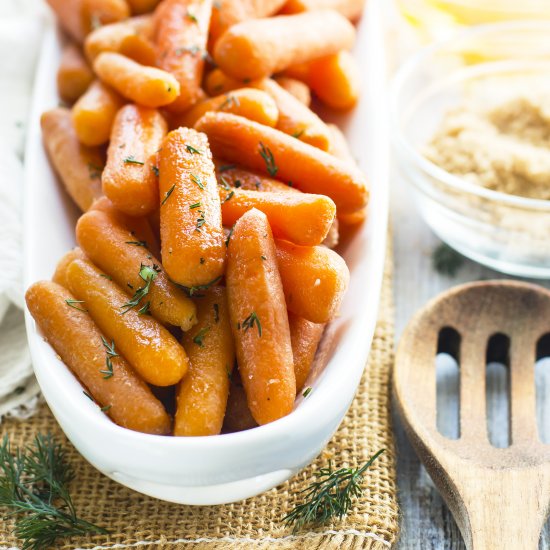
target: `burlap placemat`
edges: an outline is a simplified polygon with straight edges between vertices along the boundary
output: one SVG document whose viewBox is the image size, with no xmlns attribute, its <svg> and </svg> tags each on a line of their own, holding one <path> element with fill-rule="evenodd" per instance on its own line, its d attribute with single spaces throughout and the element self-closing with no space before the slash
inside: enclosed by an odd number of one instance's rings
<svg viewBox="0 0 550 550">
<path fill-rule="evenodd" d="M 391 254 L 388 254 L 381 299 L 380 314 L 368 366 L 364 374 L 356 397 L 340 428 L 320 457 L 310 466 L 286 483 L 257 497 L 232 505 L 195 507 L 171 504 L 141 495 L 114 482 L 99 473 L 83 459 L 65 438 L 47 407 L 43 406 L 33 418 L 25 421 L 9 420 L 0 426 L 1 435 L 8 434 L 14 446 L 30 442 L 36 433 L 50 430 L 66 444 L 68 458 L 77 473 L 71 488 L 75 505 L 82 518 L 108 528 L 112 534 L 60 543 L 55 547 L 61 550 L 84 548 L 109 549 L 135 547 L 157 549 L 161 548 L 202 550 L 243 549 L 310 550 L 387 549 L 396 540 L 398 531 L 398 514 L 395 472 L 395 452 L 393 444 L 390 411 L 390 375 L 393 358 L 393 318 Z M 361 464 L 382 447 L 387 449 L 368 471 L 364 479 L 365 491 L 347 517 L 311 532 L 295 535 L 279 521 L 296 504 L 298 491 L 309 485 L 313 471 L 327 464 L 330 458 L 336 466 Z M 8 521 L 0 525 L 0 545 L 5 548 L 19 545 L 11 534 L 14 525 Z"/>
</svg>

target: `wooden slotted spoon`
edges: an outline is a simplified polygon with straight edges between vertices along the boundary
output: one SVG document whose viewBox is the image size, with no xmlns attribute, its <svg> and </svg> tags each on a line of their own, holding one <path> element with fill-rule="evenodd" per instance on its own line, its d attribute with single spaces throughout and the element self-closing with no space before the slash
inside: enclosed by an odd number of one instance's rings
<svg viewBox="0 0 550 550">
<path fill-rule="evenodd" d="M 463 285 L 450 290 L 431 302 L 411 320 L 404 333 L 398 348 L 394 377 L 394 398 L 409 438 L 419 456 L 447 503 L 459 527 L 469 550 L 537 550 L 543 524 L 548 514 L 550 501 L 550 445 L 543 444 L 539 438 L 536 419 L 536 402 L 534 368 L 537 357 L 548 355 L 548 349 L 541 350 L 541 343 L 548 342 L 550 331 L 550 291 L 534 285 L 508 281 L 493 281 Z M 488 341 L 496 334 L 509 336 L 510 400 L 510 445 L 506 448 L 495 448 L 489 441 L 487 430 L 485 377 Z M 460 437 L 454 441 L 440 434 L 436 426 L 436 383 L 435 358 L 439 348 L 446 346 L 439 336 L 454 332 L 448 328 L 455 330 L 454 353 L 460 367 Z"/>
</svg>

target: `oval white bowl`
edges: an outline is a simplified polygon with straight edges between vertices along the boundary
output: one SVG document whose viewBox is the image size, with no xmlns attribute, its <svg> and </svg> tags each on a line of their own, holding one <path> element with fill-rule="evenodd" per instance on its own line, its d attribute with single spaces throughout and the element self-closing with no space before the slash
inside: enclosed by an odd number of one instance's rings
<svg viewBox="0 0 550 550">
<path fill-rule="evenodd" d="M 294 411 L 288 416 L 271 424 L 243 432 L 216 436 L 179 438 L 147 435 L 116 426 L 84 395 L 80 384 L 43 339 L 31 316 L 26 314 L 28 336 L 35 372 L 46 401 L 66 435 L 85 458 L 101 472 L 118 482 L 142 493 L 172 502 L 198 505 L 229 503 L 256 495 L 283 482 L 309 463 L 319 454 L 341 422 L 352 400 L 362 374 L 369 351 L 376 322 L 385 251 L 388 203 L 388 171 L 389 157 L 385 86 L 386 75 L 380 7 L 381 0 L 369 0 L 367 10 L 359 27 L 355 54 L 361 66 L 363 91 L 362 99 L 352 114 L 338 121 L 350 142 L 353 151 L 372 186 L 368 220 L 342 253 L 351 269 L 351 282 L 338 319 L 331 324 L 333 338 L 330 358 L 324 369 L 310 383 L 312 390 L 307 398 L 299 397 Z M 29 128 L 26 158 L 24 284 L 51 277 L 57 261 L 74 244 L 74 226 L 78 213 L 56 179 L 42 146 L 39 118 L 42 112 L 58 104 L 55 76 L 60 56 L 61 41 L 53 28 L 45 37 L 35 85 L 36 89 Z"/>
</svg>

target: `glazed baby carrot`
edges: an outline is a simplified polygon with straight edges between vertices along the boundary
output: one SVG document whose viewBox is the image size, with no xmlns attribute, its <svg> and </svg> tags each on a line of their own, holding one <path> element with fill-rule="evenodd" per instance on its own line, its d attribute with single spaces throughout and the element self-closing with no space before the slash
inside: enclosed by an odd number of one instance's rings
<svg viewBox="0 0 550 550">
<path fill-rule="evenodd" d="M 101 195 L 101 173 L 103 169 L 104 161 L 103 156 L 99 148 L 88 147 L 81 144 L 78 139 L 72 124 L 70 110 L 58 108 L 43 113 L 41 120 L 43 139 L 49 157 L 67 192 L 82 211 L 86 211 L 95 199 Z"/>
<path fill-rule="evenodd" d="M 63 255 L 56 265 L 56 269 L 52 277 L 52 281 L 68 289 L 67 271 L 68 267 L 73 261 L 77 259 L 81 259 L 85 260 L 86 256 L 84 252 L 79 247 L 75 247 L 68 252 Z"/>
<path fill-rule="evenodd" d="M 242 168 L 219 161 L 215 161 L 216 171 L 216 176 L 219 184 L 225 191 L 230 192 L 232 188 L 239 188 L 248 190 L 279 192 L 289 192 L 300 193 L 297 189 L 279 181 Z"/>
<path fill-rule="evenodd" d="M 313 323 L 301 317 L 295 315 L 289 312 L 288 316 L 293 354 L 297 394 L 301 391 L 308 376 L 320 341 L 324 331 L 325 324 L 321 324 Z"/>
<path fill-rule="evenodd" d="M 84 145 L 93 146 L 101 145 L 109 141 L 110 136 L 113 123 L 118 110 L 123 106 L 124 100 L 120 97 L 118 93 L 98 80 L 96 80 L 79 99 L 72 108 L 72 119 L 74 128 L 79 139 Z"/>
<path fill-rule="evenodd" d="M 279 111 L 279 117 L 277 123 L 276 128 L 283 132 L 304 142 L 324 150 L 328 150 L 330 143 L 330 132 L 326 125 L 317 115 L 301 102 L 272 79 L 263 79 L 256 86 L 269 94 L 274 100 Z"/>
<path fill-rule="evenodd" d="M 244 79 L 247 81 L 230 77 L 218 68 L 211 70 L 205 78 L 204 84 L 206 92 L 211 96 L 216 96 L 220 94 L 244 87 L 253 87 L 257 80 Z"/>
<path fill-rule="evenodd" d="M 267 76 L 280 71 L 291 65 L 303 62 L 351 48 L 355 37 L 355 31 L 350 22 L 337 12 L 330 10 L 318 10 L 302 14 L 244 21 L 233 26 L 217 41 L 214 51 L 214 59 L 221 69 L 230 76 L 242 79 L 246 78 L 255 79 Z"/>
<path fill-rule="evenodd" d="M 186 287 L 193 287 L 210 284 L 222 277 L 226 249 L 222 225 L 220 203 L 212 158 L 206 136 L 191 129 L 181 128 L 169 133 L 163 142 L 159 157 L 159 177 L 161 202 L 160 217 L 161 240 L 163 265 L 172 280 Z"/>
<path fill-rule="evenodd" d="M 150 434 L 168 434 L 170 430 L 170 419 L 163 406 L 153 395 L 151 391 L 119 353 L 118 341 L 106 339 L 77 299 L 65 288 L 53 282 L 42 281 L 34 284 L 27 290 L 26 297 L 27 307 L 46 339 L 67 366 L 79 379 L 102 410 L 118 424 L 126 428 Z"/>
<path fill-rule="evenodd" d="M 174 427 L 174 436 L 199 436 L 219 434 L 222 427 L 229 391 L 229 383 L 235 359 L 233 340 L 229 318 L 225 288 L 219 286 L 206 291 L 203 297 L 197 300 L 198 323 L 183 336 L 182 342 L 189 356 L 189 370 L 186 376 L 179 384 L 176 395 L 177 403 Z"/>
<path fill-rule="evenodd" d="M 100 79 L 115 89 L 123 96 L 141 105 L 148 107 L 158 107 L 167 105 L 174 101 L 180 92 L 180 84 L 171 74 L 157 68 L 141 65 L 130 59 L 120 54 L 112 52 L 103 52 L 98 55 L 94 62 L 94 69 Z"/>
<path fill-rule="evenodd" d="M 281 279 L 278 271 L 275 248 L 270 227 L 265 215 L 254 208 L 246 213 L 236 222 L 228 247 L 226 278 L 229 309 L 239 368 L 251 413 L 258 424 L 266 424 L 292 412 L 296 390 L 290 334 Z"/>
<path fill-rule="evenodd" d="M 354 58 L 348 51 L 340 51 L 340 52 L 314 60 L 309 63 L 309 77 L 307 81 L 312 90 L 321 101 L 332 108 L 340 110 L 348 110 L 356 104 L 359 97 L 360 87 L 360 80 L 359 69 Z"/>
<path fill-rule="evenodd" d="M 232 433 L 249 429 L 256 427 L 257 424 L 252 415 L 248 406 L 246 395 L 238 370 L 234 369 L 231 377 L 229 394 L 223 426 L 223 431 Z"/>
<path fill-rule="evenodd" d="M 212 0 L 164 0 L 159 6 L 154 15 L 154 38 L 156 45 L 158 67 L 174 75 L 181 87 L 181 94 L 174 103 L 170 105 L 169 110 L 180 113 L 186 110 L 200 99 L 200 88 L 203 72 L 208 31 L 212 6 Z"/>
<path fill-rule="evenodd" d="M 160 258 L 160 251 L 159 240 L 152 228 L 152 226 L 147 217 L 129 216 L 116 209 L 110 200 L 105 195 L 95 200 L 89 210 L 97 210 L 105 212 L 119 224 L 129 230 L 134 240 L 146 242 L 148 250 L 157 258 Z"/>
<path fill-rule="evenodd" d="M 163 117 L 157 110 L 132 104 L 128 104 L 120 109 L 117 114 L 113 125 L 107 157 L 107 162 L 102 177 L 103 192 L 111 200 L 115 207 L 126 214 L 135 216 L 147 214 L 154 210 L 159 204 L 157 171 L 146 161 L 158 150 L 167 131 L 167 124 Z"/>
<path fill-rule="evenodd" d="M 297 79 L 284 76 L 279 76 L 274 79 L 281 87 L 291 94 L 302 103 L 308 107 L 311 102 L 311 94 L 308 85 L 301 81 Z"/>
<path fill-rule="evenodd" d="M 314 323 L 326 323 L 334 317 L 338 311 L 349 281 L 349 270 L 344 260 L 335 252 L 323 246 L 308 247 L 298 246 L 286 241 L 276 240 L 278 266 L 282 281 L 288 309 L 292 312 Z"/>
<path fill-rule="evenodd" d="M 235 162 L 252 169 L 266 173 L 284 182 L 290 182 L 301 191 L 327 195 L 333 200 L 341 212 L 354 212 L 367 204 L 368 192 L 365 177 L 357 168 L 353 167 L 329 154 L 279 131 L 228 113 L 210 113 L 204 115 L 195 125 L 196 129 L 207 134 L 213 154 L 230 162 Z"/>
<path fill-rule="evenodd" d="M 284 4 L 286 0 L 223 0 L 223 2 L 215 3 L 213 8 L 210 29 L 210 36 L 212 44 L 230 27 L 238 22 L 250 19 L 264 18 L 276 14 Z"/>
<path fill-rule="evenodd" d="M 363 0 L 287 0 L 282 12 L 291 14 L 321 9 L 332 9 L 337 11 L 352 21 L 356 21 L 360 16 L 363 10 L 365 1 Z"/>
<path fill-rule="evenodd" d="M 277 106 L 273 98 L 267 93 L 263 91 L 251 88 L 241 88 L 212 98 L 208 98 L 196 104 L 182 115 L 176 118 L 175 122 L 177 126 L 193 127 L 196 121 L 209 111 L 219 111 L 233 113 L 265 125 L 273 127 L 277 124 L 279 113 Z"/>
<path fill-rule="evenodd" d="M 57 74 L 57 84 L 58 92 L 62 100 L 68 103 L 73 103 L 85 92 L 94 79 L 94 76 L 90 66 L 87 63 L 79 48 L 74 43 L 69 43 L 63 50 L 61 60 Z"/>
<path fill-rule="evenodd" d="M 79 219 L 76 228 L 76 238 L 81 248 L 94 264 L 117 283 L 128 294 L 133 295 L 137 289 L 144 285 L 140 272 L 143 265 L 157 265 L 156 275 L 150 284 L 146 299 L 143 300 L 143 306 L 148 301 L 150 313 L 161 322 L 181 327 L 184 331 L 188 330 L 197 322 L 195 306 L 182 290 L 169 280 L 160 263 L 147 248 L 147 243 L 139 240 L 128 230 L 107 213 L 99 211 L 89 211 Z"/>
<path fill-rule="evenodd" d="M 60 24 L 77 42 L 82 43 L 87 34 L 96 26 L 99 26 L 125 19 L 129 16 L 129 7 L 125 0 L 46 0 L 55 13 Z"/>
<path fill-rule="evenodd" d="M 67 280 L 71 291 L 81 303 L 108 339 L 116 342 L 120 352 L 136 370 L 146 382 L 160 386 L 176 384 L 187 372 L 188 360 L 183 348 L 165 327 L 146 313 L 148 309 L 148 294 L 152 282 L 158 275 L 152 263 L 141 267 L 140 274 L 142 281 L 131 299 L 112 281 L 102 276 L 101 272 L 94 265 L 87 261 L 76 259 L 67 268 Z"/>
<path fill-rule="evenodd" d="M 336 208 L 332 200 L 325 196 L 302 193 L 265 192 L 234 189 L 229 192 L 220 187 L 220 199 L 222 203 L 222 221 L 225 226 L 231 226 L 247 211 L 255 208 L 263 212 L 267 217 L 273 233 L 275 237 L 288 240 L 292 242 L 306 246 L 320 245 L 330 229 L 336 213 Z"/>
<path fill-rule="evenodd" d="M 123 21 L 99 27 L 91 32 L 86 38 L 84 46 L 86 55 L 91 62 L 102 52 L 115 52 L 122 53 L 122 49 L 126 39 L 133 37 L 139 36 L 145 39 L 150 35 L 151 31 L 152 19 L 150 15 L 133 17 Z"/>
</svg>

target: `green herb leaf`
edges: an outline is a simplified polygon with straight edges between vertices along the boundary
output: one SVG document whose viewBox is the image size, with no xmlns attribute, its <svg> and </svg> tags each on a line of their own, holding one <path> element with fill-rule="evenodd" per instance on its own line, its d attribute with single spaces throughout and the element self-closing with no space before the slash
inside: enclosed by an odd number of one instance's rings
<svg viewBox="0 0 550 550">
<path fill-rule="evenodd" d="M 222 202 L 222 204 L 223 204 L 231 199 L 234 195 L 234 191 L 232 189 L 226 196 Z"/>
<path fill-rule="evenodd" d="M 275 177 L 278 171 L 278 168 L 275 161 L 273 154 L 270 149 L 265 146 L 262 142 L 259 143 L 260 149 L 260 154 L 264 161 L 266 165 L 266 169 L 271 177 Z"/>
<path fill-rule="evenodd" d="M 188 10 L 186 12 L 186 17 L 195 23 L 198 23 L 198 20 L 196 16 Z"/>
<path fill-rule="evenodd" d="M 88 310 L 80 307 L 75 304 L 81 304 L 86 303 L 82 300 L 70 299 L 66 299 L 65 301 L 67 305 L 79 311 L 84 312 L 88 312 Z"/>
<path fill-rule="evenodd" d="M 224 102 L 218 107 L 218 110 L 224 110 L 234 105 L 235 107 L 239 107 L 240 103 L 237 97 L 233 94 L 226 94 L 226 98 Z"/>
<path fill-rule="evenodd" d="M 281 520 L 288 525 L 293 525 L 294 534 L 303 527 L 318 526 L 335 517 L 340 519 L 347 514 L 353 505 L 353 500 L 361 496 L 363 491 L 361 484 L 363 474 L 385 450 L 383 449 L 374 454 L 361 468 L 342 468 L 334 470 L 330 461 L 328 467 L 320 468 L 315 474 L 315 480 L 305 489 L 300 492 L 303 497 L 303 503 L 296 505 L 292 511 Z"/>
<path fill-rule="evenodd" d="M 125 164 L 129 164 L 144 165 L 144 162 L 138 160 L 132 155 L 129 156 L 123 159 L 123 161 Z"/>
<path fill-rule="evenodd" d="M 141 301 L 149 292 L 151 284 L 156 278 L 160 269 L 158 266 L 154 265 L 152 267 L 142 264 L 141 263 L 139 274 L 140 278 L 145 282 L 145 285 L 136 290 L 131 300 L 121 306 L 123 315 L 133 308 L 139 305 Z M 144 305 L 137 313 L 142 313 L 146 312 L 148 308 L 142 312 Z"/>
<path fill-rule="evenodd" d="M 161 203 L 161 206 L 163 206 L 166 202 L 174 190 L 176 185 L 174 184 L 166 193 Z"/>
<path fill-rule="evenodd" d="M 127 241 L 124 243 L 128 244 L 142 247 L 147 248 L 147 242 L 145 241 Z"/>
<path fill-rule="evenodd" d="M 228 181 L 227 180 L 224 176 L 221 176 L 220 180 L 221 182 L 219 185 L 223 188 L 228 191 L 230 191 L 232 188 Z"/>
<path fill-rule="evenodd" d="M 103 412 L 107 412 L 112 406 L 113 405 L 109 404 L 105 406 L 100 409 Z"/>
<path fill-rule="evenodd" d="M 206 222 L 205 218 L 204 217 L 204 211 L 200 210 L 199 211 L 199 218 L 197 219 L 196 226 L 195 230 L 200 232 L 200 231 L 202 227 Z"/>
<path fill-rule="evenodd" d="M 312 389 L 311 387 L 306 387 L 302 394 L 305 399 L 310 393 L 311 393 Z"/>
<path fill-rule="evenodd" d="M 186 149 L 189 153 L 194 154 L 202 155 L 203 153 L 199 150 L 190 145 L 186 144 Z"/>
<path fill-rule="evenodd" d="M 204 339 L 205 335 L 209 332 L 210 328 L 211 327 L 203 327 L 197 334 L 193 339 L 193 342 L 200 347 L 204 347 Z"/>
<path fill-rule="evenodd" d="M 226 247 L 228 247 L 229 243 L 234 231 L 234 226 L 230 229 L 225 242 Z"/>
<path fill-rule="evenodd" d="M 102 343 L 106 350 L 106 364 L 107 370 L 101 370 L 100 373 L 104 374 L 103 378 L 106 379 L 110 378 L 114 375 L 113 369 L 112 358 L 120 356 L 115 349 L 115 344 L 112 340 L 110 345 L 107 340 L 101 335 Z"/>
<path fill-rule="evenodd" d="M 200 201 L 196 203 L 195 203 L 191 205 L 190 204 L 190 209 L 195 209 L 201 207 L 201 203 Z"/>
<path fill-rule="evenodd" d="M 191 174 L 191 180 L 202 190 L 206 189 L 205 188 L 203 183 L 199 177 L 193 174 Z"/>
<path fill-rule="evenodd" d="M 250 328 L 252 328 L 256 325 L 258 332 L 260 338 L 262 335 L 262 330 L 261 323 L 256 313 L 253 311 L 242 323 L 242 327 L 246 333 Z"/>
<path fill-rule="evenodd" d="M 435 271 L 442 275 L 450 277 L 454 277 L 458 272 L 464 263 L 464 258 L 457 252 L 445 243 L 441 243 L 432 253 L 432 265 Z"/>
<path fill-rule="evenodd" d="M 303 128 L 302 130 L 296 131 L 293 134 L 292 132 L 292 137 L 299 139 L 303 134 L 304 132 Z"/>
<path fill-rule="evenodd" d="M 200 293 L 201 291 L 205 291 L 214 286 L 222 279 L 222 276 L 219 276 L 205 284 L 188 287 L 176 283 L 179 287 L 183 289 L 186 294 L 190 297 L 204 297 Z"/>
</svg>

